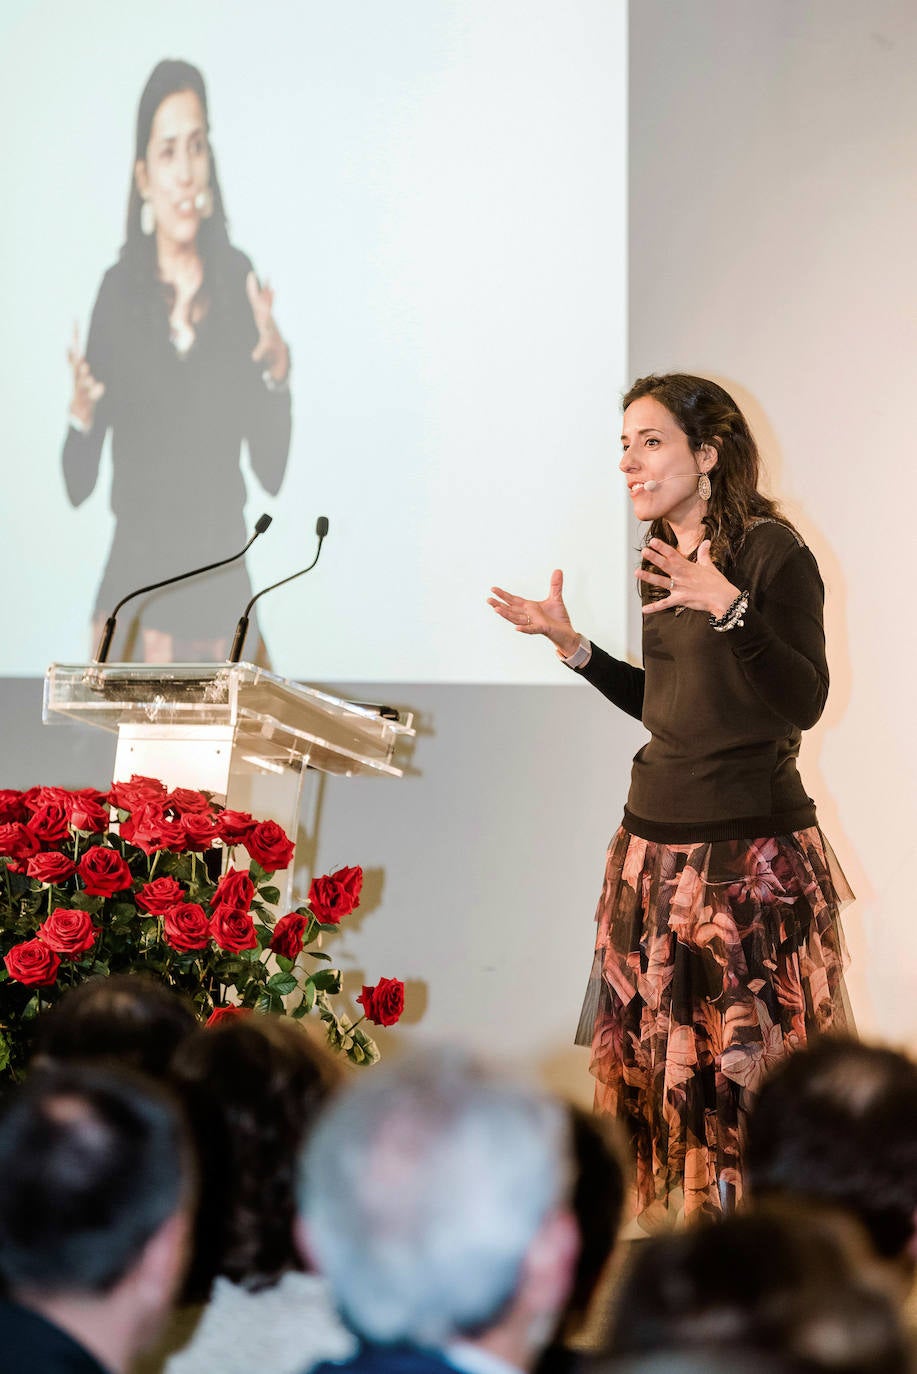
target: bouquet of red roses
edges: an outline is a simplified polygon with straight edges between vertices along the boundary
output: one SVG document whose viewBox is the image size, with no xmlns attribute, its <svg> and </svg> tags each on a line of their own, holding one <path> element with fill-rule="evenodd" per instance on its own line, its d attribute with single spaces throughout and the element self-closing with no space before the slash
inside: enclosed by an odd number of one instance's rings
<svg viewBox="0 0 917 1374">
<path fill-rule="evenodd" d="M 136 776 L 108 790 L 35 787 L 26 791 L 0 790 L 0 1071 L 16 1076 L 27 1060 L 34 1018 L 67 989 L 91 976 L 144 970 L 190 996 L 203 1020 L 253 1011 L 322 1018 L 330 1043 L 360 1065 L 378 1061 L 379 1049 L 358 1023 L 335 1011 L 329 998 L 341 991 L 342 977 L 320 946 L 320 936 L 359 906 L 363 875 L 360 867 L 346 867 L 312 881 L 307 902 L 276 920 L 280 892 L 271 879 L 291 864 L 295 847 L 279 824 L 218 806 L 205 792 L 179 788 L 169 791 L 159 780 Z M 365 1018 L 386 1026 L 397 1020 L 403 1009 L 403 983 L 384 979 L 360 996 Z"/>
</svg>

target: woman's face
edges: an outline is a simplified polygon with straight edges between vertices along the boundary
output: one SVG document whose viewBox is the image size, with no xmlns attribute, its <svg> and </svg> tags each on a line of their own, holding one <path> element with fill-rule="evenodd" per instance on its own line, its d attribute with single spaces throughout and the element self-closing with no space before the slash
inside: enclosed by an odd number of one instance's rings
<svg viewBox="0 0 917 1374">
<path fill-rule="evenodd" d="M 711 446 L 705 447 L 695 454 L 677 420 L 663 404 L 651 396 L 643 396 L 632 402 L 624 413 L 622 437 L 623 451 L 619 466 L 625 477 L 636 517 L 642 522 L 664 518 L 676 525 L 698 515 L 697 479 L 700 472 L 708 472 L 716 463 L 716 450 Z M 660 483 L 653 491 L 646 491 L 645 482 Z"/>
<path fill-rule="evenodd" d="M 197 94 L 191 90 L 169 95 L 158 108 L 153 119 L 146 158 L 136 164 L 136 179 L 141 196 L 153 203 L 158 239 L 180 246 L 186 246 L 195 242 L 202 215 L 195 198 L 209 187 L 210 173 L 208 142 L 203 109 Z"/>
</svg>

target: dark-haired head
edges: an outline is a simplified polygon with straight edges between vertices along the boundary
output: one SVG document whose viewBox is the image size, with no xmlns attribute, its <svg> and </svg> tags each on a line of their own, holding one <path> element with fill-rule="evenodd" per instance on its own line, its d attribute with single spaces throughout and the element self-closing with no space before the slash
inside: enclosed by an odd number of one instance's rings
<svg viewBox="0 0 917 1374">
<path fill-rule="evenodd" d="M 176 1104 L 152 1081 L 112 1067 L 71 1064 L 64 1068 L 37 1070 L 7 1098 L 0 1122 L 0 1275 L 9 1291 L 23 1290 L 46 1294 L 105 1294 L 129 1272 L 152 1237 L 170 1217 L 192 1206 L 193 1166 L 181 1116 Z"/>
<path fill-rule="evenodd" d="M 749 1118 L 746 1161 L 748 1187 L 755 1198 L 778 1196 L 823 1200 L 853 1213 L 864 1226 L 878 1254 L 912 1267 L 917 1215 L 917 1063 L 892 1050 L 845 1039 L 827 1037 L 786 1059 L 764 1082 Z"/>
<path fill-rule="evenodd" d="M 797 1205 L 790 1209 L 758 1209 L 676 1233 L 656 1236 L 636 1246 L 617 1295 L 611 1347 L 616 1354 L 633 1358 L 664 1352 L 686 1353 L 713 1348 L 723 1351 L 758 1352 L 788 1360 L 813 1374 L 906 1374 L 910 1367 L 909 1349 L 894 1297 L 856 1222 L 841 1213 Z"/>
<path fill-rule="evenodd" d="M 199 1025 L 191 1001 L 147 974 L 131 973 L 94 977 L 66 992 L 58 1003 L 37 1020 L 34 1062 L 62 1063 L 83 1060 L 116 1062 L 157 1078 L 166 1076 L 177 1048 Z"/>
<path fill-rule="evenodd" d="M 716 382 L 689 374 L 673 373 L 646 376 L 636 380 L 623 398 L 623 410 L 642 397 L 651 397 L 667 409 L 685 434 L 692 451 L 697 453 L 708 445 L 716 450 L 717 460 L 708 473 L 712 489 L 703 520 L 711 545 L 711 556 L 720 566 L 728 561 L 730 551 L 736 551 L 750 523 L 761 517 L 785 520 L 775 502 L 759 491 L 760 459 L 757 445 L 742 411 L 727 391 Z M 674 542 L 672 533 L 664 519 L 651 523 L 646 537 Z"/>
<path fill-rule="evenodd" d="M 210 136 L 210 124 L 207 95 L 203 76 L 197 67 L 183 60 L 166 59 L 156 64 L 144 88 L 137 112 L 134 160 L 132 166 L 123 257 L 138 271 L 157 278 L 156 233 L 144 233 L 142 225 L 143 197 L 140 186 L 147 181 L 152 158 L 160 153 L 152 147 L 157 116 L 170 98 L 190 94 L 196 104 L 207 167 L 205 185 L 193 188 L 204 196 L 204 208 L 201 214 L 195 214 L 193 228 L 197 249 L 204 264 L 213 251 L 228 245 L 225 209 Z"/>
<path fill-rule="evenodd" d="M 178 1089 L 185 1103 L 199 1153 L 202 1180 L 200 1205 L 188 1292 L 189 1299 L 204 1299 L 215 1276 L 223 1275 L 252 1289 L 270 1286 L 289 1270 L 303 1268 L 293 1237 L 296 1208 L 294 1188 L 299 1148 L 323 1105 L 340 1081 L 340 1069 L 328 1051 L 313 1041 L 300 1022 L 281 1017 L 253 1014 L 198 1031 L 185 1045 L 177 1071 Z"/>
<path fill-rule="evenodd" d="M 591 1308 L 615 1247 L 623 1213 L 625 1196 L 625 1181 L 621 1150 L 607 1120 L 576 1106 L 570 1106 L 570 1115 L 574 1170 L 574 1185 L 571 1203 L 580 1237 L 580 1249 L 560 1335 L 564 1340 L 578 1336 L 588 1321 Z"/>
</svg>

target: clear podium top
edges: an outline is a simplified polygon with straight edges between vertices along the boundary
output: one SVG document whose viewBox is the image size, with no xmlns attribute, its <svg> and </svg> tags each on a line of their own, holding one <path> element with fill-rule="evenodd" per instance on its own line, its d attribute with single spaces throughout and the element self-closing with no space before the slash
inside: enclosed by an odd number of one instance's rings
<svg viewBox="0 0 917 1374">
<path fill-rule="evenodd" d="M 273 674 L 250 663 L 52 665 L 45 678 L 43 720 L 62 715 L 115 732 L 126 726 L 192 736 L 196 728 L 231 725 L 236 743 L 264 761 L 267 767 L 303 762 L 326 772 L 349 775 L 369 771 L 401 777 L 402 770 L 391 762 L 399 738 L 413 735 L 412 714 L 391 708 L 350 702 Z"/>
</svg>

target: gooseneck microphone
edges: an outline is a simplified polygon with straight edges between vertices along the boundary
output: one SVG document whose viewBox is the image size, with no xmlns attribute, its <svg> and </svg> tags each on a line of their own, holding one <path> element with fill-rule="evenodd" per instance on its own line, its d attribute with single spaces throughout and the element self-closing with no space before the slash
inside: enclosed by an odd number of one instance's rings
<svg viewBox="0 0 917 1374">
<path fill-rule="evenodd" d="M 324 515 L 317 518 L 315 532 L 318 539 L 318 547 L 314 558 L 308 566 L 289 576 L 261 590 L 251 598 L 237 624 L 233 642 L 227 662 L 236 663 L 240 662 L 241 653 L 249 626 L 249 616 L 254 603 L 263 595 L 309 572 L 318 562 L 323 542 L 328 533 L 329 527 L 328 518 Z"/>
<path fill-rule="evenodd" d="M 133 591 L 119 601 L 105 623 L 93 662 L 100 664 L 106 663 L 117 620 L 117 614 L 123 605 L 140 595 L 199 575 L 223 566 L 242 558 L 257 538 L 266 531 L 272 522 L 272 516 L 263 513 L 256 522 L 255 531 L 242 550 L 229 557 L 175 576 L 142 587 Z"/>
</svg>

